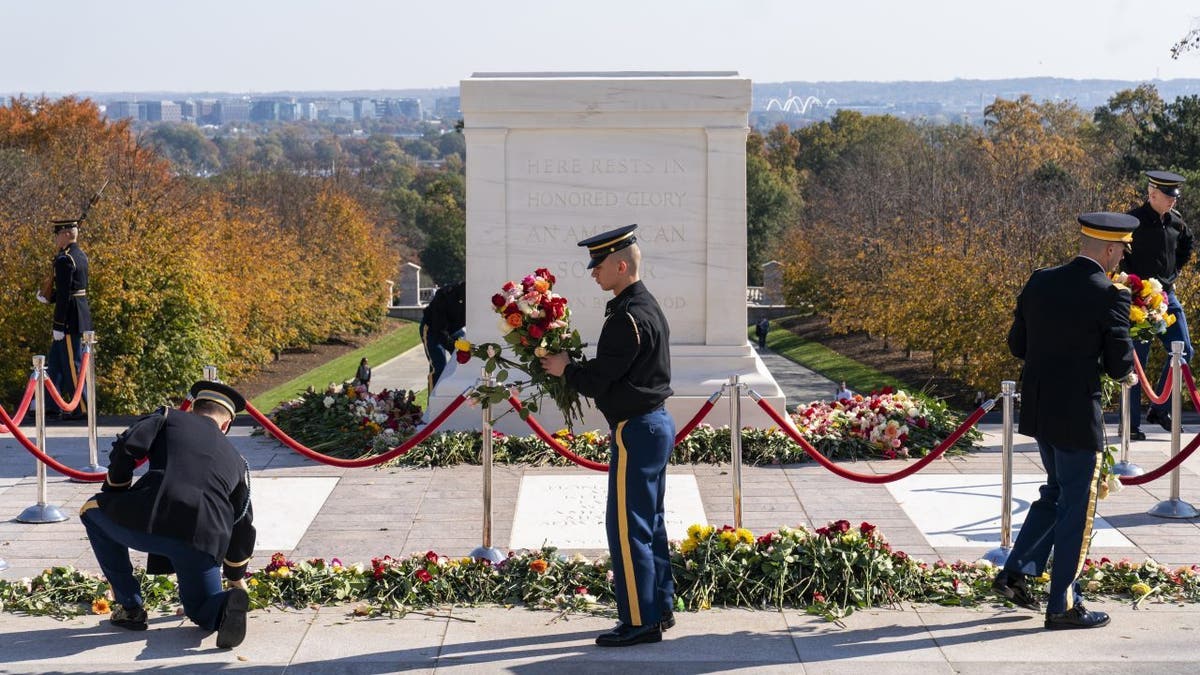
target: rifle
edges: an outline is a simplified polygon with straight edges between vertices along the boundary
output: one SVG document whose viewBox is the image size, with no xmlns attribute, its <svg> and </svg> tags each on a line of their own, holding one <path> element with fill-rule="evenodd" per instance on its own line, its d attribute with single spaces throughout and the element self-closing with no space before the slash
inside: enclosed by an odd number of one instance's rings
<svg viewBox="0 0 1200 675">
<path fill-rule="evenodd" d="M 82 207 L 80 216 L 76 219 L 71 220 L 51 221 L 57 224 L 65 224 L 72 223 L 76 226 L 81 225 L 86 219 L 91 209 L 100 199 L 110 180 L 106 179 L 104 183 L 91 197 Z M 53 293 L 54 273 L 52 267 L 51 272 L 43 278 L 39 288 L 40 294 L 43 298 L 49 299 Z"/>
</svg>

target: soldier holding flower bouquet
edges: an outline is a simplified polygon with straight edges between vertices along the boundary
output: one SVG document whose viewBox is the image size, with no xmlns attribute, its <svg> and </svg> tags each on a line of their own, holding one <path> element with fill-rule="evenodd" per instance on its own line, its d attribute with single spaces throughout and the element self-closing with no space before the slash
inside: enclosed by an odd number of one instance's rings
<svg viewBox="0 0 1200 675">
<path fill-rule="evenodd" d="M 1181 175 L 1165 171 L 1146 171 L 1149 182 L 1146 202 L 1127 213 L 1138 219 L 1139 223 L 1133 234 L 1133 240 L 1121 262 L 1121 270 L 1144 280 L 1159 280 L 1166 299 L 1166 313 L 1172 317 L 1165 330 L 1149 335 L 1134 335 L 1135 352 L 1142 365 L 1147 368 L 1151 336 L 1156 334 L 1168 352 L 1172 341 L 1181 341 L 1184 345 L 1183 359 L 1186 364 L 1194 354 L 1184 311 L 1174 291 L 1174 285 L 1180 273 L 1191 259 L 1193 248 L 1193 236 L 1180 215 L 1174 208 L 1185 180 Z M 1130 398 L 1130 438 L 1136 440 L 1145 439 L 1145 434 L 1140 430 L 1141 410 L 1141 393 L 1139 389 Z M 1170 397 L 1164 403 L 1152 405 L 1146 416 L 1147 422 L 1160 424 L 1164 430 L 1171 430 Z M 1166 363 L 1155 385 L 1156 391 L 1160 391 L 1170 367 Z"/>
</svg>

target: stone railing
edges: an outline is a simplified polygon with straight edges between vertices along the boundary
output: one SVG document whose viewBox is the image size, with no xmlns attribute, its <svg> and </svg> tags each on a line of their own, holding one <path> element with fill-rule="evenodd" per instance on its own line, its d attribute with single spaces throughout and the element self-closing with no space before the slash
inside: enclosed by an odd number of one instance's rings
<svg viewBox="0 0 1200 675">
<path fill-rule="evenodd" d="M 755 305 L 763 304 L 763 287 L 759 286 L 748 286 L 746 299 L 748 304 Z"/>
</svg>

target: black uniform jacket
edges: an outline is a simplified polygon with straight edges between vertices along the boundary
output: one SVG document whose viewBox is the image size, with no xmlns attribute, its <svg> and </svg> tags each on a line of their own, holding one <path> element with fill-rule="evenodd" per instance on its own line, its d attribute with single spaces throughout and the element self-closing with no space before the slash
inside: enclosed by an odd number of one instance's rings
<svg viewBox="0 0 1200 675">
<path fill-rule="evenodd" d="M 1078 257 L 1067 264 L 1035 271 L 1020 294 L 1008 338 L 1009 348 L 1013 355 L 1023 360 L 1019 432 L 1066 449 L 1101 451 L 1104 441 L 1101 407 L 1101 373 L 1114 378 L 1125 377 L 1133 368 L 1133 348 L 1129 333 L 1130 295 L 1113 285 L 1098 263 L 1085 257 Z"/>
<path fill-rule="evenodd" d="M 57 254 L 53 262 L 55 280 L 52 297 L 48 299 L 55 305 L 53 329 L 77 335 L 83 332 L 93 330 L 88 299 L 86 295 L 88 284 L 88 258 L 77 242 L 72 242 Z"/>
<path fill-rule="evenodd" d="M 431 344 L 440 345 L 453 352 L 453 343 L 448 338 L 465 326 L 465 281 L 450 286 L 439 288 L 423 311 L 422 318 L 428 330 L 427 336 L 422 336 Z"/>
<path fill-rule="evenodd" d="M 1127 213 L 1138 218 L 1140 223 L 1134 231 L 1131 249 L 1122 260 L 1121 270 L 1146 278 L 1157 278 L 1168 291 L 1172 290 L 1179 273 L 1189 262 L 1193 251 L 1193 236 L 1177 211 L 1171 210 L 1161 216 L 1147 203 Z"/>
<path fill-rule="evenodd" d="M 652 411 L 673 394 L 670 384 L 669 328 L 659 304 L 641 282 L 637 280 L 606 304 L 605 320 L 597 346 L 596 358 L 585 362 L 568 364 L 563 376 L 580 393 L 593 399 L 611 426 L 615 427 L 617 423 Z"/>
<path fill-rule="evenodd" d="M 136 422 L 114 442 L 106 482 L 96 500 L 99 507 L 116 522 L 131 529 L 176 538 L 224 563 L 224 575 L 230 579 L 242 579 L 253 550 L 256 534 L 250 500 L 249 473 L 246 463 L 212 419 L 197 414 L 164 408 Z M 149 455 L 149 470 L 135 483 L 131 480 L 137 461 Z M 149 567 L 160 565 L 163 560 L 152 560 Z M 158 567 L 154 573 L 165 573 L 165 569 Z"/>
</svg>

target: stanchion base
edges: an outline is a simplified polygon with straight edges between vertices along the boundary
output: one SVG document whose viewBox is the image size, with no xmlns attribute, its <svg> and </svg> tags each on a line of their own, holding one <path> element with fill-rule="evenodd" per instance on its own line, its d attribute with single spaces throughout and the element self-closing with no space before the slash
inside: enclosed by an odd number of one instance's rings
<svg viewBox="0 0 1200 675">
<path fill-rule="evenodd" d="M 1185 519 L 1197 517 L 1200 513 L 1190 504 L 1184 501 L 1177 499 L 1170 499 L 1161 502 L 1150 509 L 1147 514 L 1153 516 L 1165 518 Z"/>
<path fill-rule="evenodd" d="M 64 515 L 57 506 L 42 504 L 38 504 L 27 508 L 15 519 L 19 522 L 23 523 L 40 524 L 60 522 L 67 520 L 68 516 Z"/>
<path fill-rule="evenodd" d="M 91 464 L 84 467 L 80 467 L 78 470 L 82 472 L 93 473 L 106 473 L 107 469 L 94 464 Z M 84 481 L 73 477 L 68 479 L 68 482 L 78 483 L 93 482 L 95 481 Z"/>
<path fill-rule="evenodd" d="M 998 547 L 989 551 L 982 556 L 983 559 L 988 561 L 997 567 L 1003 567 L 1009 556 L 1011 548 Z"/>
<path fill-rule="evenodd" d="M 1129 477 L 1140 476 L 1144 474 L 1144 470 L 1139 466 L 1131 462 L 1125 461 L 1115 462 L 1110 472 L 1118 476 L 1124 476 Z"/>
<path fill-rule="evenodd" d="M 504 556 L 498 549 L 491 547 L 480 546 L 471 551 L 469 555 L 472 559 L 484 559 L 494 564 L 497 564 L 504 560 Z"/>
<path fill-rule="evenodd" d="M 3 571 L 9 568 L 9 565 L 4 559 L 0 558 L 0 571 Z"/>
</svg>

